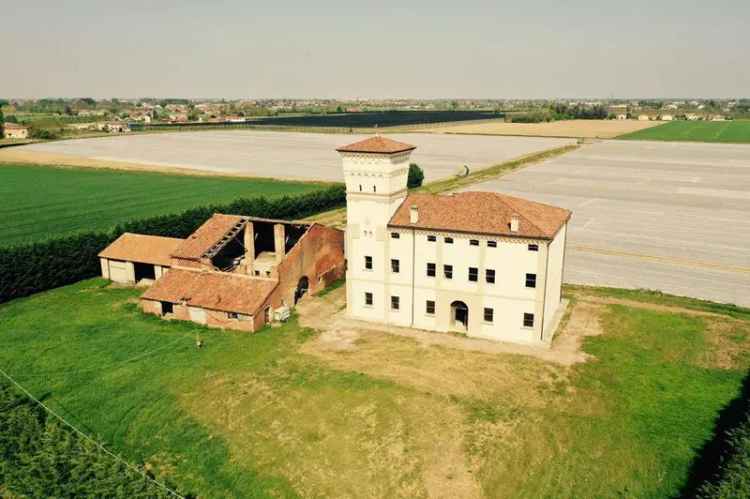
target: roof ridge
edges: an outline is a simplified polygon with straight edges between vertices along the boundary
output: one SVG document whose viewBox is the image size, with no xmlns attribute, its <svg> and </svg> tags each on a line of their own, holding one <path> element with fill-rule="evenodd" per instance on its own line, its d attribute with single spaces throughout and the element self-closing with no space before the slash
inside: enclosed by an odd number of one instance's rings
<svg viewBox="0 0 750 499">
<path fill-rule="evenodd" d="M 542 228 L 538 226 L 535 222 L 531 221 L 528 216 L 524 215 L 516 206 L 509 202 L 509 199 L 518 199 L 511 196 L 504 195 L 499 193 L 493 193 L 499 198 L 502 203 L 509 207 L 514 214 L 521 217 L 534 228 L 540 232 L 544 232 Z"/>
</svg>

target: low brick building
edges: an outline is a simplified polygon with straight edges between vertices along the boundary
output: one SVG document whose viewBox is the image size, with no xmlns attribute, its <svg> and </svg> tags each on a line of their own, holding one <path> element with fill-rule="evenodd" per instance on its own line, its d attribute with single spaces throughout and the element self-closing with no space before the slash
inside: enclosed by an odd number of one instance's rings
<svg viewBox="0 0 750 499">
<path fill-rule="evenodd" d="M 231 215 L 215 214 L 186 239 L 165 238 L 126 233 L 100 253 L 103 276 L 118 282 L 133 283 L 154 281 L 153 285 L 140 298 L 143 311 L 168 318 L 192 321 L 210 326 L 250 331 L 256 331 L 273 320 L 274 316 L 294 306 L 302 294 L 317 292 L 344 274 L 344 235 L 342 231 L 317 224 Z"/>
</svg>

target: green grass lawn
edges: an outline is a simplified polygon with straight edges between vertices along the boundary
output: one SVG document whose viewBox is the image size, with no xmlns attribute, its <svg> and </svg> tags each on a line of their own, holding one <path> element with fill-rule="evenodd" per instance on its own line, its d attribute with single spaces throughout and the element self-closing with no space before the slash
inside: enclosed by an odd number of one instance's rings
<svg viewBox="0 0 750 499">
<path fill-rule="evenodd" d="M 569 368 L 518 355 L 494 355 L 425 346 L 411 339 L 376 333 L 364 335 L 347 351 L 320 351 L 318 333 L 300 328 L 295 321 L 254 335 L 207 329 L 188 323 L 163 321 L 140 313 L 133 301 L 140 290 L 105 287 L 105 281 L 95 279 L 0 305 L 0 365 L 36 395 L 132 461 L 143 462 L 182 491 L 205 497 L 427 497 L 441 494 L 445 497 L 671 497 L 681 488 L 697 450 L 712 434 L 714 417 L 737 394 L 749 362 L 750 322 L 724 316 L 706 317 L 620 304 L 595 305 L 603 334 L 585 339 L 584 350 L 596 358 Z M 196 334 L 206 342 L 202 350 L 194 346 Z M 574 301 L 584 299 L 577 288 Z M 577 307 L 568 324 L 574 324 Z"/>
<path fill-rule="evenodd" d="M 261 179 L 177 175 L 97 169 L 10 165 L 0 165 L 0 245 L 9 245 L 46 239 L 83 231 L 108 229 L 121 222 L 143 217 L 175 213 L 189 208 L 227 202 L 243 197 L 294 195 L 310 192 L 320 188 L 318 184 L 285 182 Z"/>
<path fill-rule="evenodd" d="M 648 128 L 618 137 L 619 139 L 638 140 L 685 141 L 732 143 L 750 143 L 750 120 L 735 120 L 722 122 L 700 121 L 673 121 L 654 127 Z"/>
</svg>

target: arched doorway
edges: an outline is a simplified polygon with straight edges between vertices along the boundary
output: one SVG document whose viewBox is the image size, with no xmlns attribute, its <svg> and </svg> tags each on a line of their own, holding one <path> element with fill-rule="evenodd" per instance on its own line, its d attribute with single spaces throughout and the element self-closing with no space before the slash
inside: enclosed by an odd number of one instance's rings
<svg viewBox="0 0 750 499">
<path fill-rule="evenodd" d="M 297 287 L 295 291 L 294 300 L 295 306 L 299 299 L 303 296 L 308 292 L 309 286 L 309 280 L 307 276 L 303 276 L 299 281 Z"/>
<path fill-rule="evenodd" d="M 463 302 L 458 300 L 451 303 L 451 327 L 455 330 L 464 332 L 468 330 L 469 311 L 467 305 Z"/>
</svg>

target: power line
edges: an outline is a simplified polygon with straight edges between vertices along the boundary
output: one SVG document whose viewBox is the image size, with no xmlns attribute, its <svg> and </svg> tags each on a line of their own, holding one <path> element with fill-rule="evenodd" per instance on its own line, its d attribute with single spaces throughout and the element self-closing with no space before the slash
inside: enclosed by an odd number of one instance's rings
<svg viewBox="0 0 750 499">
<path fill-rule="evenodd" d="M 169 487 L 146 474 L 146 472 L 126 461 L 119 456 L 105 448 L 102 444 L 74 426 L 57 413 L 35 397 L 0 367 L 0 373 L 9 381 L 14 385 L 30 399 L 36 403 L 49 413 L 71 429 L 80 436 L 96 445 L 99 449 L 123 464 L 127 467 L 143 476 L 147 480 L 156 485 L 169 494 L 180 499 L 186 498 Z"/>
</svg>

